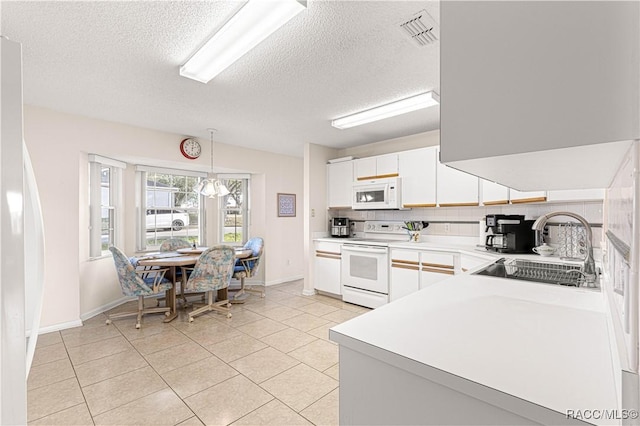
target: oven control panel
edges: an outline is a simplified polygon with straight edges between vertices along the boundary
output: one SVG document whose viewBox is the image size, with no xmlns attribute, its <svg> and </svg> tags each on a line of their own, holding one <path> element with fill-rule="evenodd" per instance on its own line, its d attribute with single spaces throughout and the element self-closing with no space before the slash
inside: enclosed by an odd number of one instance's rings
<svg viewBox="0 0 640 426">
<path fill-rule="evenodd" d="M 368 234 L 370 233 L 383 234 L 401 234 L 406 235 L 406 231 L 404 222 L 392 221 L 366 221 L 364 227 L 364 232 Z"/>
</svg>

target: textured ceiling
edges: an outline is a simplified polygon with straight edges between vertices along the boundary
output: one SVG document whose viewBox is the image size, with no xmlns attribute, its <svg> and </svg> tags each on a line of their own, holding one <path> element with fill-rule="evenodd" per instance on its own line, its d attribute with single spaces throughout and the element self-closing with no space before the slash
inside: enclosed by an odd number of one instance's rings
<svg viewBox="0 0 640 426">
<path fill-rule="evenodd" d="M 339 148 L 355 146 L 439 128 L 439 106 L 346 130 L 333 129 L 331 119 L 421 92 L 439 89 L 439 44 L 419 48 L 400 30 L 399 25 L 421 10 L 427 10 L 439 23 L 439 3 L 432 1 L 328 1 L 308 0 L 306 9 L 274 34 L 205 85 L 179 76 L 178 69 L 199 46 L 241 7 L 242 2 L 228 1 L 131 2 L 61 1 L 1 1 L 1 34 L 23 45 L 24 103 L 92 117 L 191 136 L 208 138 L 207 128 L 218 128 L 215 141 L 302 157 L 304 144 L 309 142 Z"/>
</svg>

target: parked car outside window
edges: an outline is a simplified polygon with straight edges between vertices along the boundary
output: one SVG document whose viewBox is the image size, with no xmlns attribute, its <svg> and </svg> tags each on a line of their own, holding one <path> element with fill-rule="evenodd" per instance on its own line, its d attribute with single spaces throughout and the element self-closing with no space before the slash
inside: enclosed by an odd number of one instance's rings
<svg viewBox="0 0 640 426">
<path fill-rule="evenodd" d="M 181 210 L 169 209 L 148 209 L 146 213 L 146 229 L 171 229 L 175 231 L 178 231 L 189 225 L 189 216 L 187 212 Z"/>
</svg>

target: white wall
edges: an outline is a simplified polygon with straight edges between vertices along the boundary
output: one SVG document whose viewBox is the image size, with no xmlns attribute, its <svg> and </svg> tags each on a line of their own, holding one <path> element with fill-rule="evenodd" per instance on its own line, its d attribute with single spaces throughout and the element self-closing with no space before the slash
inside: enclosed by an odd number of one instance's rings
<svg viewBox="0 0 640 426">
<path fill-rule="evenodd" d="M 25 140 L 30 152 L 41 195 L 45 229 L 46 249 L 46 272 L 42 327 L 62 327 L 76 324 L 79 318 L 122 298 L 111 257 L 89 261 L 88 228 L 88 153 L 94 153 L 132 163 L 205 171 L 209 170 L 209 153 L 208 140 L 201 141 L 204 153 L 199 159 L 191 161 L 179 155 L 179 143 L 185 136 L 56 112 L 32 106 L 25 106 Z M 268 285 L 303 277 L 303 234 L 302 211 L 303 159 L 215 143 L 215 158 L 216 170 L 223 165 L 225 171 L 252 172 L 250 236 L 261 236 L 265 239 L 264 280 Z M 135 251 L 135 175 L 132 165 L 124 173 L 125 187 L 121 246 L 130 255 Z M 277 218 L 276 197 L 277 192 L 297 194 L 297 216 L 293 218 Z M 207 200 L 207 242 L 217 241 L 216 200 Z"/>
<path fill-rule="evenodd" d="M 351 156 L 358 158 L 403 151 L 431 146 L 437 146 L 440 142 L 440 130 L 426 132 L 407 136 L 368 144 L 339 150 L 336 157 Z"/>
</svg>

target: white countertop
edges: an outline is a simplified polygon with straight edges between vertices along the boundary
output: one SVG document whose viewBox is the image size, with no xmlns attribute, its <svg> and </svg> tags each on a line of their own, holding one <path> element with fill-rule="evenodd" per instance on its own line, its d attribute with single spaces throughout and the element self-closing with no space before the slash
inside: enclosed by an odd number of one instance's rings
<svg viewBox="0 0 640 426">
<path fill-rule="evenodd" d="M 436 284 L 332 328 L 330 338 L 348 347 L 352 338 L 398 355 L 565 414 L 567 410 L 617 408 L 613 366 L 608 334 L 604 298 L 599 290 L 580 289 L 482 276 L 463 274 Z"/>
<path fill-rule="evenodd" d="M 534 253 L 526 254 L 518 254 L 500 253 L 480 248 L 474 244 L 464 243 L 472 238 L 465 237 L 456 242 L 456 237 L 446 237 L 435 241 L 429 241 L 425 238 L 420 242 L 398 241 L 389 241 L 387 245 L 391 248 L 419 250 L 431 250 L 443 252 L 462 253 L 468 254 L 495 260 L 502 258 L 518 258 L 548 262 L 561 263 L 582 264 L 582 261 L 574 261 L 562 260 L 557 256 L 548 256 L 544 257 Z M 351 239 L 345 238 L 320 237 L 313 240 L 334 243 L 349 243 Z M 596 259 L 600 258 L 599 249 L 595 248 L 593 253 Z M 362 243 L 362 238 L 358 240 Z M 448 240 L 453 242 L 444 242 Z"/>
</svg>

